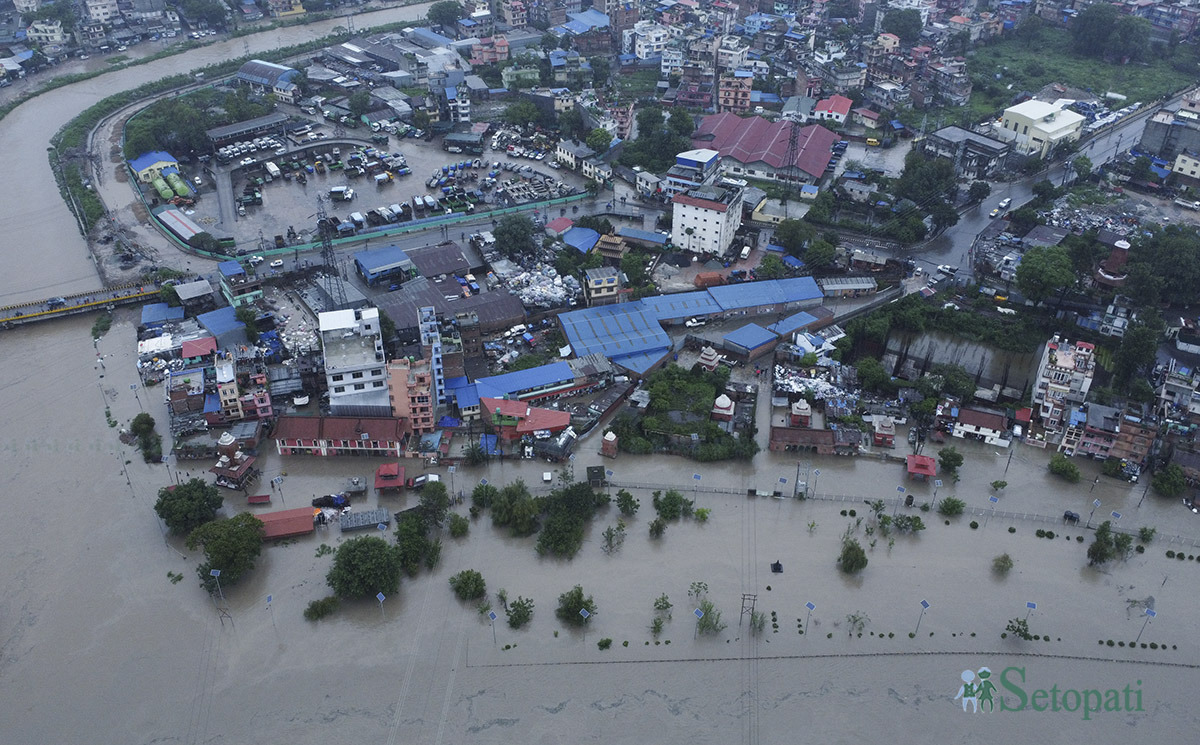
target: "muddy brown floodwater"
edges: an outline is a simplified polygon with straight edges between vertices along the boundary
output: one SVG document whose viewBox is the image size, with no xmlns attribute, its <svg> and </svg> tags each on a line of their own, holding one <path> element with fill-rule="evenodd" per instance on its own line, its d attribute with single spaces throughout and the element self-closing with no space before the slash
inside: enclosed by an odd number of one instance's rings
<svg viewBox="0 0 1200 745">
<path fill-rule="evenodd" d="M 98 345 L 90 337 L 91 318 L 64 319 L 0 333 L 0 402 L 6 519 L 0 522 L 0 715 L 4 743 L 592 743 L 967 742 L 1126 743 L 1132 738 L 1185 743 L 1200 727 L 1193 696 L 1200 654 L 1191 623 L 1200 586 L 1200 561 L 1165 559 L 1168 547 L 1196 554 L 1197 518 L 1171 504 L 1106 478 L 1091 491 L 1092 463 L 1080 485 L 1048 480 L 1043 452 L 1020 447 L 1012 455 L 959 441 L 966 458 L 961 481 L 941 488 L 986 512 L 989 481 L 1006 479 L 998 511 L 1053 516 L 1103 500 L 1096 517 L 1118 510 L 1125 525 L 1156 525 L 1160 534 L 1145 552 L 1097 571 L 1086 567 L 1084 529 L 1005 516 L 954 519 L 949 526 L 925 512 L 926 532 L 888 542 L 867 534 L 863 499 L 895 496 L 901 467 L 875 458 L 811 460 L 818 500 L 747 498 L 746 488 L 769 490 L 796 477 L 795 457 L 763 452 L 748 464 L 696 464 L 673 458 L 621 458 L 604 462 L 621 484 L 674 484 L 713 512 L 707 523 L 673 522 L 659 541 L 648 538 L 651 493 L 635 487 L 642 504 L 620 551 L 603 553 L 599 533 L 618 519 L 612 507 L 599 512 L 574 560 L 539 559 L 530 539 L 513 539 L 481 517 L 464 540 L 446 537 L 440 566 L 409 579 L 386 602 L 352 602 L 318 625 L 302 620 L 304 606 L 323 595 L 330 556 L 316 556 L 320 544 L 340 545 L 337 529 L 266 548 L 255 570 L 238 585 L 224 588 L 230 617 L 223 620 L 196 581 L 197 555 L 165 535 L 152 509 L 157 490 L 171 481 L 176 466 L 146 465 L 105 417 L 124 425 L 143 408 L 165 424 L 165 409 L 156 389 L 133 389 L 136 309 L 124 309 Z M 5 242 L 4 299 L 94 287 L 95 275 L 56 192 L 4 223 L 22 238 Z M 24 106 L 0 126 L 0 137 L 29 194 L 46 195 L 43 143 L 50 126 L 110 90 L 163 74 L 163 67 L 126 71 L 93 90 L 63 89 Z M 296 507 L 381 463 L 376 459 L 283 459 L 267 451 L 262 462 L 266 479 L 287 472 L 275 506 Z M 446 579 L 466 567 L 481 570 L 490 588 L 534 599 L 534 620 L 519 632 L 490 624 L 451 594 Z M 1010 709 L 1028 695 L 1026 710 L 965 714 L 955 698 L 962 672 L 987 666 L 1014 687 L 999 690 Z M 453 474 L 454 490 L 519 478 L 539 486 L 546 463 L 508 463 Z M 553 616 L 557 596 L 577 583 L 594 596 L 599 610 L 585 630 L 567 629 Z M 697 640 L 688 588 L 702 580 L 728 628 Z M 857 578 L 841 575 L 832 563 L 847 528 L 866 546 L 870 564 Z M 1029 630 L 1050 641 L 1000 639 L 1004 626 L 1033 603 Z M 653 599 L 666 592 L 675 606 L 658 640 L 649 633 Z M 768 617 L 763 636 L 752 636 L 741 610 L 750 601 Z M 575 471 L 600 462 L 594 434 L 580 443 Z M 240 51 L 241 40 L 197 52 L 196 64 Z M 1119 692 L 1102 698 L 1109 710 L 1082 714 L 1089 689 Z M 991 573 L 992 557 L 1007 551 L 1016 562 L 1006 579 Z M 371 496 L 358 506 L 410 507 L 412 498 Z M 1059 711 L 1029 709 L 1054 687 Z M 5 204 L 29 204 L 10 179 Z M 920 503 L 932 498 L 932 487 L 907 485 Z M 225 515 L 243 508 L 241 495 L 227 494 Z M 1036 538 L 1038 527 L 1054 529 L 1055 539 Z M 1147 627 L 1143 608 L 1149 604 L 1158 614 Z M 863 618 L 861 638 L 846 617 Z"/>
</svg>

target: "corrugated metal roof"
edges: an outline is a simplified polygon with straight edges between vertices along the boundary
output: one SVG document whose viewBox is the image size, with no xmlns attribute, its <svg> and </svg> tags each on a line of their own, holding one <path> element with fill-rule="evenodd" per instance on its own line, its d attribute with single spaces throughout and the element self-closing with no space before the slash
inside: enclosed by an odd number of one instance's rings
<svg viewBox="0 0 1200 745">
<path fill-rule="evenodd" d="M 811 276 L 718 286 L 706 290 L 725 311 L 764 305 L 802 301 L 822 298 L 823 294 L 815 281 Z"/>
<path fill-rule="evenodd" d="M 477 379 L 476 387 L 481 396 L 500 398 L 527 390 L 574 380 L 574 375 L 569 365 L 565 362 L 555 362 L 543 366 Z"/>
<path fill-rule="evenodd" d="M 750 323 L 724 336 L 724 341 L 746 349 L 752 350 L 771 342 L 777 338 L 775 334 L 756 324 Z"/>
</svg>

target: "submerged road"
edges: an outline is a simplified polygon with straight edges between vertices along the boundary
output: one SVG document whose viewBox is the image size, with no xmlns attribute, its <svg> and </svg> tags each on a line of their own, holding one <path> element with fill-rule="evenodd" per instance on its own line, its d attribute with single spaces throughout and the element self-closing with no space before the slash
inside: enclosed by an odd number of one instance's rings
<svg viewBox="0 0 1200 745">
<path fill-rule="evenodd" d="M 0 305 L 11 305 L 58 295 L 64 296 L 93 290 L 102 284 L 84 238 L 79 233 L 76 221 L 62 199 L 49 164 L 47 151 L 51 136 L 82 111 L 108 96 L 171 75 L 238 57 L 320 38 L 346 23 L 343 17 L 301 26 L 266 31 L 237 39 L 231 39 L 142 65 L 121 70 L 45 93 L 20 106 L 0 123 L 0 152 L 5 152 L 7 177 L 0 181 L 0 200 L 9 207 L 0 218 L 0 232 L 5 238 L 2 253 L 5 270 L 0 280 Z M 429 4 L 375 11 L 354 17 L 357 28 L 425 17 Z"/>
</svg>

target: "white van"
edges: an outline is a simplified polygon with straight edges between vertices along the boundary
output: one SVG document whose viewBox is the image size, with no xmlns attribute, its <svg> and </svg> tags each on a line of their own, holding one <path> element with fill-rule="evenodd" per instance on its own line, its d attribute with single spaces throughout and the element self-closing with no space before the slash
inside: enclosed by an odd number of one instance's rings
<svg viewBox="0 0 1200 745">
<path fill-rule="evenodd" d="M 752 250 L 751 246 L 747 245 L 743 247 L 743 248 L 740 254 L 740 259 L 744 261 L 749 258 Z"/>
</svg>

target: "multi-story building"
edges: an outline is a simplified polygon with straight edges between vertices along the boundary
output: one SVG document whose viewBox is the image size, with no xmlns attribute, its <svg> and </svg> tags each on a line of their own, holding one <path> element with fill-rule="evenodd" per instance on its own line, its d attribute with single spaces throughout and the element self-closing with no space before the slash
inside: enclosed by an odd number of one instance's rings
<svg viewBox="0 0 1200 745">
<path fill-rule="evenodd" d="M 445 365 L 443 355 L 442 339 L 440 326 L 435 307 L 421 307 L 418 312 L 418 325 L 424 357 L 429 363 L 432 376 L 434 401 L 439 405 L 445 403 Z"/>
<path fill-rule="evenodd" d="M 667 77 L 676 74 L 681 71 L 686 59 L 685 51 L 679 42 L 669 44 L 662 49 L 662 58 L 660 66 L 660 72 L 663 77 Z"/>
<path fill-rule="evenodd" d="M 749 112 L 751 108 L 751 95 L 753 84 L 753 75 L 750 71 L 736 70 L 721 76 L 718 82 L 717 112 L 729 112 L 737 114 L 743 114 Z"/>
<path fill-rule="evenodd" d="M 721 38 L 716 50 L 716 66 L 718 70 L 734 70 L 744 65 L 747 61 L 750 45 L 739 36 L 728 35 Z"/>
<path fill-rule="evenodd" d="M 650 20 L 643 20 L 636 23 L 633 28 L 622 31 L 622 49 L 625 54 L 634 54 L 639 60 L 645 60 L 662 54 L 665 47 L 672 37 L 669 28 Z"/>
<path fill-rule="evenodd" d="M 673 207 L 672 238 L 674 243 L 694 253 L 722 255 L 732 243 L 737 229 L 741 226 L 743 193 L 741 187 L 710 185 L 675 195 L 672 200 Z"/>
<path fill-rule="evenodd" d="M 1156 410 L 1159 416 L 1177 421 L 1200 420 L 1200 396 L 1197 396 L 1197 389 L 1200 384 L 1200 375 L 1185 368 L 1181 370 L 1172 363 L 1171 367 L 1166 373 L 1156 391 L 1157 399 Z"/>
<path fill-rule="evenodd" d="M 659 185 L 662 192 L 670 196 L 711 183 L 719 172 L 720 156 L 718 151 L 707 149 L 696 149 L 677 154 L 675 165 L 664 175 Z"/>
<path fill-rule="evenodd" d="M 26 37 L 29 42 L 41 44 L 64 44 L 70 36 L 64 30 L 61 20 L 34 20 L 26 30 Z"/>
<path fill-rule="evenodd" d="M 87 17 L 94 22 L 104 24 L 111 24 L 113 20 L 120 17 L 120 12 L 116 0 L 86 0 L 86 9 Z"/>
<path fill-rule="evenodd" d="M 585 270 L 585 277 L 584 288 L 587 304 L 591 306 L 611 304 L 619 301 L 621 287 L 620 274 L 617 269 L 610 266 L 606 266 L 598 268 Z"/>
<path fill-rule="evenodd" d="M 572 170 L 578 170 L 584 160 L 595 155 L 594 151 L 585 145 L 574 141 L 563 139 L 558 142 L 555 152 L 555 158 L 558 163 Z"/>
<path fill-rule="evenodd" d="M 428 360 L 419 360 L 403 357 L 387 363 L 387 384 L 392 416 L 408 420 L 413 432 L 422 434 L 434 431 L 436 406 L 432 370 Z"/>
<path fill-rule="evenodd" d="M 1080 454 L 1103 460 L 1109 457 L 1120 428 L 1120 412 L 1112 407 L 1094 403 L 1072 408 L 1063 439 L 1058 448 L 1060 452 L 1070 455 Z"/>
<path fill-rule="evenodd" d="M 1046 431 L 1052 433 L 1062 432 L 1069 406 L 1082 404 L 1085 400 L 1093 380 L 1094 366 L 1094 345 L 1086 342 L 1077 342 L 1073 344 L 1056 334 L 1045 346 L 1039 363 L 1033 395 L 1033 404 L 1036 414 Z"/>
<path fill-rule="evenodd" d="M 515 30 L 525 28 L 528 22 L 528 12 L 526 4 L 521 0 L 499 0 L 496 7 L 496 12 L 500 22 Z"/>
<path fill-rule="evenodd" d="M 319 314 L 318 321 L 325 363 L 325 371 L 331 413 L 338 416 L 389 417 L 391 412 L 386 379 L 386 366 L 378 308 L 364 308 L 332 311 Z"/>
<path fill-rule="evenodd" d="M 469 123 L 471 119 L 471 102 L 465 84 L 457 87 L 446 87 L 442 97 L 446 115 L 444 120 L 455 123 Z"/>
<path fill-rule="evenodd" d="M 1058 145 L 1077 141 L 1081 135 L 1084 116 L 1063 108 L 1061 104 L 1053 104 L 1036 100 L 1029 100 L 1006 109 L 1003 114 L 1000 128 L 994 132 L 997 137 L 1012 142 L 1018 152 L 1035 157 L 1044 157 Z"/>
<path fill-rule="evenodd" d="M 1157 428 L 1151 423 L 1137 416 L 1126 414 L 1121 417 L 1116 440 L 1110 450 L 1110 457 L 1126 460 L 1135 465 L 1144 466 L 1147 458 L 1157 437 Z"/>
<path fill-rule="evenodd" d="M 990 179 L 1003 169 L 1011 149 L 1009 144 L 956 126 L 948 126 L 933 132 L 922 141 L 922 146 L 926 154 L 949 159 L 955 164 L 957 174 L 960 178 L 970 180 Z"/>
<path fill-rule="evenodd" d="M 262 282 L 257 274 L 248 274 L 243 266 L 236 261 L 229 261 L 221 262 L 218 266 L 221 292 L 230 305 L 238 307 L 255 302 L 263 296 Z"/>
<path fill-rule="evenodd" d="M 943 103 L 950 106 L 964 106 L 970 98 L 973 87 L 966 68 L 966 61 L 959 59 L 947 60 L 928 64 L 926 75 L 933 90 L 934 96 Z"/>
<path fill-rule="evenodd" d="M 510 48 L 507 40 L 502 34 L 497 36 L 478 39 L 472 46 L 470 62 L 473 66 L 480 65 L 488 65 L 508 61 L 510 54 Z"/>
</svg>

